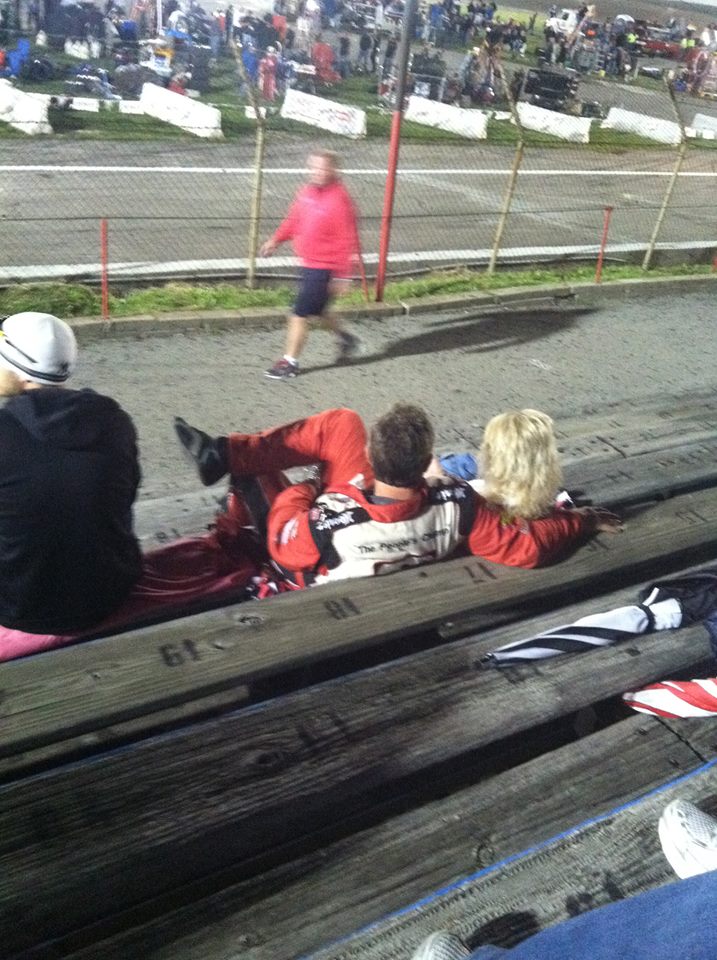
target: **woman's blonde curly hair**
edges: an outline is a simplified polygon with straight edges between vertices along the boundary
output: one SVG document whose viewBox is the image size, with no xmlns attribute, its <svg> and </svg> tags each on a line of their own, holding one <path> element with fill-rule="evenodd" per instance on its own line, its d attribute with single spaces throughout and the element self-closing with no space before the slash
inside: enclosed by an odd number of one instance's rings
<svg viewBox="0 0 717 960">
<path fill-rule="evenodd" d="M 553 420 L 546 414 L 530 408 L 519 411 L 502 413 L 491 419 L 485 429 L 479 455 L 482 477 L 485 483 L 484 495 L 487 500 L 504 508 L 512 514 L 527 520 L 539 518 L 550 511 L 562 482 L 562 473 L 553 428 Z"/>
</svg>

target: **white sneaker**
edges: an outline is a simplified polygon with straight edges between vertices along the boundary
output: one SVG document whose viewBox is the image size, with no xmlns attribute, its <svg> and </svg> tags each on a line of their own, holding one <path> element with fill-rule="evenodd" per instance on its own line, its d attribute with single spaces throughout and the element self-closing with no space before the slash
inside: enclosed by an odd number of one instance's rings
<svg viewBox="0 0 717 960">
<path fill-rule="evenodd" d="M 464 960 L 470 956 L 471 952 L 465 944 L 456 936 L 444 931 L 440 931 L 430 935 L 427 939 L 422 942 L 413 956 L 411 960 Z"/>
<path fill-rule="evenodd" d="M 666 807 L 659 821 L 658 831 L 663 851 L 668 861 L 679 878 L 684 879 L 717 869 L 717 820 L 702 811 L 692 803 L 682 800 L 675 800 Z"/>
</svg>

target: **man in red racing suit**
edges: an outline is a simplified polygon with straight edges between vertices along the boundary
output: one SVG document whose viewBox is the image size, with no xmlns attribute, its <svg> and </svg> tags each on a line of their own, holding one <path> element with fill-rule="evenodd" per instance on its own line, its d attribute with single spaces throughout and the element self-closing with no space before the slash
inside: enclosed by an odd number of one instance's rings
<svg viewBox="0 0 717 960">
<path fill-rule="evenodd" d="M 181 443 L 197 466 L 205 486 L 229 473 L 238 490 L 248 490 L 243 478 L 258 477 L 264 494 L 267 547 L 272 560 L 302 584 L 384 573 L 445 558 L 463 545 L 471 553 L 501 564 L 530 568 L 553 562 L 566 548 L 600 529 L 617 530 L 617 518 L 589 510 L 554 510 L 544 518 L 528 521 L 507 517 L 464 482 L 450 477 L 424 479 L 423 475 L 433 454 L 433 431 L 425 412 L 416 406 L 398 404 L 376 422 L 368 439 L 361 417 L 350 409 L 334 409 L 256 434 L 235 433 L 214 439 L 177 417 L 174 425 Z M 320 464 L 322 482 L 307 481 L 283 487 L 276 477 L 287 468 Z M 232 512 L 218 521 L 230 529 Z"/>
</svg>

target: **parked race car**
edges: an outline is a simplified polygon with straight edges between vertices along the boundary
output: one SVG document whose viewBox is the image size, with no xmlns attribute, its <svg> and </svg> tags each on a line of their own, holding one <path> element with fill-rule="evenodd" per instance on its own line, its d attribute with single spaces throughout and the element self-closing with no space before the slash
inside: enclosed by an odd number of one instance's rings
<svg viewBox="0 0 717 960">
<path fill-rule="evenodd" d="M 645 30 L 641 38 L 642 42 L 641 45 L 644 55 L 652 57 L 661 57 L 669 59 L 679 59 L 681 54 L 681 49 L 679 41 L 671 39 L 670 31 L 664 28 L 648 26 Z"/>
<path fill-rule="evenodd" d="M 511 81 L 511 92 L 514 101 L 522 100 L 537 106 L 575 116 L 594 117 L 601 117 L 603 113 L 599 103 L 592 101 L 582 101 L 579 96 L 580 77 L 577 71 L 560 68 L 550 68 L 546 67 L 515 71 Z"/>
</svg>

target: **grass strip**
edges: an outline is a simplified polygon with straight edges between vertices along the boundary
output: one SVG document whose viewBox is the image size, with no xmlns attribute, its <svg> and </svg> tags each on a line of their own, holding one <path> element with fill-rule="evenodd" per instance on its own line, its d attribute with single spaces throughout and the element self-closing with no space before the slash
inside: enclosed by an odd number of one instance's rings
<svg viewBox="0 0 717 960">
<path fill-rule="evenodd" d="M 161 286 L 114 292 L 110 296 L 110 313 L 113 318 L 207 310 L 243 310 L 259 307 L 288 308 L 294 292 L 289 286 L 269 287 L 251 290 L 237 283 L 210 283 L 198 284 L 171 282 Z M 512 287 L 537 287 L 563 283 L 590 282 L 594 277 L 594 266 L 570 266 L 572 267 L 497 271 L 494 275 L 463 269 L 439 271 L 423 276 L 388 282 L 384 300 L 391 302 L 443 295 L 497 290 Z M 76 283 L 35 283 L 11 285 L 0 291 L 0 312 L 5 315 L 31 310 L 50 313 L 66 318 L 100 315 L 101 297 L 98 288 Z M 638 265 L 607 265 L 603 271 L 603 282 L 631 279 L 710 275 L 712 268 L 707 264 L 686 264 L 672 267 L 657 267 L 645 273 Z M 354 289 L 340 303 L 360 306 L 365 300 L 360 290 Z"/>
</svg>

